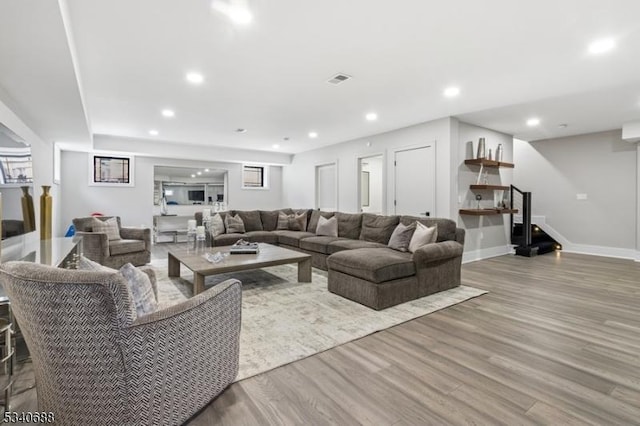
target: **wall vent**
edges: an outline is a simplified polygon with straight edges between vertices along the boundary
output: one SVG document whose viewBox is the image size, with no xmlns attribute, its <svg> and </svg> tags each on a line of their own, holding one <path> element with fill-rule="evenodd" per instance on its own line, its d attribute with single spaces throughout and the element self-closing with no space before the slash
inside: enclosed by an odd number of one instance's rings
<svg viewBox="0 0 640 426">
<path fill-rule="evenodd" d="M 352 78 L 351 76 L 341 73 L 339 73 L 334 76 L 327 81 L 330 84 L 337 85 L 342 83 Z"/>
</svg>

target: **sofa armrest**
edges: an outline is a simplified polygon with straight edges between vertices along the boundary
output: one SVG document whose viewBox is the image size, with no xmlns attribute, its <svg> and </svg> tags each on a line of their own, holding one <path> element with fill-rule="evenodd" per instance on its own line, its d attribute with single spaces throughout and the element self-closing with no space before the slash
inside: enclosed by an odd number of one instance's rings
<svg viewBox="0 0 640 426">
<path fill-rule="evenodd" d="M 139 240 L 143 240 L 145 243 L 145 250 L 151 250 L 151 230 L 148 228 L 128 228 L 124 227 L 120 229 L 120 236 L 124 239 Z"/>
<path fill-rule="evenodd" d="M 464 246 L 466 230 L 462 228 L 456 228 L 455 239 L 455 241 Z"/>
<path fill-rule="evenodd" d="M 413 259 L 417 266 L 426 264 L 440 260 L 453 258 L 455 257 L 462 256 L 463 250 L 463 246 L 459 243 L 455 241 L 444 241 L 439 243 L 428 244 L 421 247 L 413 253 Z"/>
<path fill-rule="evenodd" d="M 105 258 L 109 257 L 109 241 L 106 233 L 77 231 L 74 235 L 82 237 L 82 249 L 84 256 L 90 259 L 102 264 Z"/>
</svg>

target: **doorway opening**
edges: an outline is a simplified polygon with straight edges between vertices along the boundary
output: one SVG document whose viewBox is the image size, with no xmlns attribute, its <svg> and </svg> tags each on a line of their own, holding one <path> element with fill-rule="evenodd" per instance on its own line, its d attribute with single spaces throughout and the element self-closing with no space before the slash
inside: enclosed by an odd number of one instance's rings
<svg viewBox="0 0 640 426">
<path fill-rule="evenodd" d="M 374 214 L 386 214 L 385 197 L 384 155 L 380 154 L 378 155 L 358 158 L 358 189 L 359 211 Z"/>
</svg>

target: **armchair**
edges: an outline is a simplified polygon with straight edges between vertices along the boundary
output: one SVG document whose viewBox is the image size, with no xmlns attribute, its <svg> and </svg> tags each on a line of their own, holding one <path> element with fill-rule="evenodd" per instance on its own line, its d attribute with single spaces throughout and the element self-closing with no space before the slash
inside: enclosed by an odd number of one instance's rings
<svg viewBox="0 0 640 426">
<path fill-rule="evenodd" d="M 186 301 L 138 318 L 126 283 L 119 273 L 68 270 L 24 262 L 8 262 L 0 265 L 0 281 L 11 301 L 13 311 L 19 323 L 32 357 L 36 380 L 39 411 L 54 412 L 57 423 L 68 425 L 175 425 L 183 423 L 206 405 L 234 380 L 238 370 L 241 311 L 241 286 L 238 280 L 228 280 Z"/>
<path fill-rule="evenodd" d="M 151 231 L 147 228 L 122 228 L 120 221 L 120 217 L 116 216 L 120 236 L 121 240 L 109 240 L 107 233 L 101 232 L 93 232 L 93 220 L 100 220 L 105 221 L 112 217 L 86 217 L 73 219 L 73 223 L 76 230 L 76 235 L 83 235 L 83 252 L 86 257 L 101 264 L 112 268 L 117 269 L 127 263 L 131 263 L 136 266 L 140 266 L 150 262 L 151 242 Z"/>
</svg>

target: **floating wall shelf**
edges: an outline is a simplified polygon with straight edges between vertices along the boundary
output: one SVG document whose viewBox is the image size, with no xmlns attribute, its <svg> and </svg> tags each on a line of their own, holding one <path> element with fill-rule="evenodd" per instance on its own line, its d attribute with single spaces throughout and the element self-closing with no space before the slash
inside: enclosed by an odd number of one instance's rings
<svg viewBox="0 0 640 426">
<path fill-rule="evenodd" d="M 470 184 L 470 189 L 475 190 L 507 190 L 510 188 L 507 186 L 496 185 L 480 184 L 472 184 L 471 186 Z"/>
<path fill-rule="evenodd" d="M 485 159 L 467 159 L 464 164 L 471 165 L 477 165 L 487 167 L 501 168 L 499 167 L 508 168 L 514 168 L 514 163 L 501 162 Z"/>
<path fill-rule="evenodd" d="M 518 213 L 518 209 L 498 209 L 492 208 L 494 209 L 460 209 L 459 212 L 462 215 L 471 215 L 476 216 L 491 215 L 510 214 L 514 214 Z"/>
</svg>

